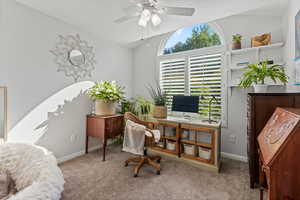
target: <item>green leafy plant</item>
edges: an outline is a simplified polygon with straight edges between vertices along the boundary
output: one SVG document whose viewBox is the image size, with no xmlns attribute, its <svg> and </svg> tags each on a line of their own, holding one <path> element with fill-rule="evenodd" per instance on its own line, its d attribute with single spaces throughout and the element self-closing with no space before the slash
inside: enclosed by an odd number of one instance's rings
<svg viewBox="0 0 300 200">
<path fill-rule="evenodd" d="M 152 86 L 150 84 L 148 88 L 147 88 L 153 100 L 155 106 L 166 106 L 167 99 L 167 95 L 166 92 L 161 89 L 158 83 L 157 83 L 155 88 Z"/>
<path fill-rule="evenodd" d="M 118 137 L 113 139 L 112 140 L 112 144 L 116 145 L 120 145 L 123 144 L 123 137 Z"/>
<path fill-rule="evenodd" d="M 233 43 L 234 42 L 240 43 L 242 39 L 242 35 L 238 34 L 236 34 L 232 36 Z"/>
<path fill-rule="evenodd" d="M 152 107 L 152 103 L 143 98 L 139 97 L 139 99 L 138 97 L 136 102 L 137 106 L 137 113 L 140 115 L 148 115 L 151 111 Z"/>
<path fill-rule="evenodd" d="M 124 88 L 118 85 L 117 85 L 116 81 L 102 81 L 100 82 L 96 82 L 94 86 L 88 90 L 88 94 L 91 99 L 96 100 L 100 100 L 117 102 L 121 101 L 124 97 Z"/>
<path fill-rule="evenodd" d="M 126 100 L 128 99 L 123 99 L 121 103 L 121 113 L 124 114 L 127 112 L 130 112 L 134 114 L 137 114 L 136 107 L 136 100 L 134 99 Z"/>
<path fill-rule="evenodd" d="M 264 61 L 256 64 L 251 64 L 246 68 L 246 72 L 243 75 L 241 82 L 239 83 L 239 87 L 247 88 L 254 84 L 265 84 L 265 79 L 268 77 L 275 82 L 279 81 L 283 83 L 287 83 L 288 81 L 288 76 L 285 74 L 284 69 L 282 65 L 276 65 L 268 66 L 268 61 Z"/>
</svg>

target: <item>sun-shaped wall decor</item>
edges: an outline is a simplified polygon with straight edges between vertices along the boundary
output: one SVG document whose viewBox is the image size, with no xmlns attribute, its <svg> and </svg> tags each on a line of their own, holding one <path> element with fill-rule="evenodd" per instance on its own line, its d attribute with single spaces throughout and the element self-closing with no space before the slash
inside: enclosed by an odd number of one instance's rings
<svg viewBox="0 0 300 200">
<path fill-rule="evenodd" d="M 58 66 L 57 72 L 64 72 L 67 77 L 72 77 L 76 83 L 77 82 L 82 79 L 87 77 L 91 77 L 92 72 L 95 68 L 96 61 L 95 58 L 95 54 L 93 50 L 93 47 L 89 46 L 87 42 L 80 39 L 80 37 L 78 34 L 74 36 L 70 35 L 65 36 L 59 35 L 59 40 L 55 47 L 55 49 L 50 51 L 55 57 L 55 62 Z"/>
</svg>

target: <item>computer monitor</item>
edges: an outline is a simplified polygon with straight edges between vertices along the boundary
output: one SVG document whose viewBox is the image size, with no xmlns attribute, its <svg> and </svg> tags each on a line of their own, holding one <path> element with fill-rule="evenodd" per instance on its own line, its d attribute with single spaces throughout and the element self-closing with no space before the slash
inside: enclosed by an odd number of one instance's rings
<svg viewBox="0 0 300 200">
<path fill-rule="evenodd" d="M 181 112 L 198 113 L 199 111 L 199 96 L 173 96 L 172 109 L 172 111 Z"/>
</svg>

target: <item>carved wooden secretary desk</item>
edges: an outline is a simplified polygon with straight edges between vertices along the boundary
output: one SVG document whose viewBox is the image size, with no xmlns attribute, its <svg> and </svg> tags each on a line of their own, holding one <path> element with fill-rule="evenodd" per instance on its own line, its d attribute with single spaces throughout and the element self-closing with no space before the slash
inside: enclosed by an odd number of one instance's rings
<svg viewBox="0 0 300 200">
<path fill-rule="evenodd" d="M 300 200 L 300 188 L 299 190 L 300 182 L 300 158 L 299 154 L 300 140 L 300 109 L 291 109 L 293 108 L 284 109 L 278 107 L 262 131 L 258 138 L 258 141 L 260 150 L 261 170 L 260 183 L 268 188 L 268 194 L 269 200 Z M 261 190 L 261 199 L 263 199 L 263 194 Z"/>
</svg>

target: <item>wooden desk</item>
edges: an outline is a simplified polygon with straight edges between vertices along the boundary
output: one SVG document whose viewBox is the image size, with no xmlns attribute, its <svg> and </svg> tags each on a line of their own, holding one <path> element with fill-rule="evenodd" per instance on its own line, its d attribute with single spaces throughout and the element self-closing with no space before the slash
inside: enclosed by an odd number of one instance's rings
<svg viewBox="0 0 300 200">
<path fill-rule="evenodd" d="M 281 107 L 300 108 L 300 93 L 248 93 L 248 103 L 247 107 L 248 111 L 247 116 L 248 120 L 247 127 L 247 131 L 248 143 L 247 147 L 249 168 L 250 180 L 250 187 L 254 188 L 256 184 L 259 184 L 259 164 L 258 145 L 257 138 L 260 133 L 263 129 L 274 112 L 277 107 Z"/>
<path fill-rule="evenodd" d="M 87 115 L 86 136 L 86 153 L 88 153 L 88 146 L 89 136 L 98 138 L 102 140 L 103 140 L 103 161 L 105 161 L 105 157 L 107 142 L 108 139 L 117 137 L 118 136 L 123 134 L 123 125 L 124 119 L 123 115 L 117 115 L 119 114 L 115 115 L 100 115 L 102 116 L 96 115 Z"/>
<path fill-rule="evenodd" d="M 152 147 L 152 150 L 161 155 L 164 156 L 164 155 L 172 157 L 181 161 L 184 161 L 193 165 L 207 168 L 213 171 L 219 172 L 221 161 L 220 162 L 221 142 L 221 123 L 210 123 L 206 122 L 201 119 L 186 119 L 178 117 L 170 117 L 170 116 L 166 119 L 159 119 L 151 118 L 144 120 L 152 124 L 153 128 L 161 130 L 161 140 L 159 145 Z M 201 157 L 199 148 L 203 148 L 210 151 L 210 155 L 208 159 Z M 186 146 L 192 147 L 195 151 L 191 154 L 186 154 L 184 150 Z M 169 150 L 166 143 L 171 142 L 175 143 L 175 150 Z M 199 140 L 203 137 L 209 137 L 208 141 L 202 142 Z M 184 133 L 188 133 L 188 138 L 184 137 Z M 173 135 L 169 135 L 168 132 L 173 132 Z"/>
<path fill-rule="evenodd" d="M 260 150 L 261 170 L 260 183 L 267 187 L 268 193 L 268 200 L 300 200 L 300 195 L 299 185 L 300 181 L 300 174 L 299 170 L 300 166 L 299 148 L 300 144 L 300 109 L 288 108 L 277 108 L 276 110 L 258 137 L 258 141 Z M 263 189 L 261 192 L 261 199 L 263 199 Z"/>
</svg>

